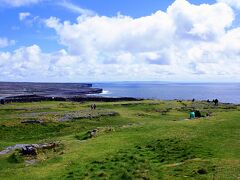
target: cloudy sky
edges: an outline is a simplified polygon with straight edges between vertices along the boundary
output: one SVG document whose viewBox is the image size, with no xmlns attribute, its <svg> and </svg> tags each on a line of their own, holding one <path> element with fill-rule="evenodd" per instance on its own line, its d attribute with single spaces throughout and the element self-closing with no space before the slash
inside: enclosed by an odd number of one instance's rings
<svg viewBox="0 0 240 180">
<path fill-rule="evenodd" d="M 0 81 L 30 81 L 53 82 L 83 82 L 116 81 L 163 81 L 208 82 L 240 82 L 240 0 L 131 0 L 86 0 L 0 0 Z"/>
</svg>

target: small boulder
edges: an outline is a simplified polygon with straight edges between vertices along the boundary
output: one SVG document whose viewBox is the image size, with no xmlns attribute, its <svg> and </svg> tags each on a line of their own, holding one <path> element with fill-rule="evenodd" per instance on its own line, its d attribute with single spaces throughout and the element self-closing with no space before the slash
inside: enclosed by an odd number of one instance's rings
<svg viewBox="0 0 240 180">
<path fill-rule="evenodd" d="M 98 129 L 94 129 L 92 130 L 87 132 L 87 133 L 89 137 L 89 138 L 96 137 L 98 132 Z"/>
<path fill-rule="evenodd" d="M 35 146 L 28 145 L 30 146 L 26 146 L 21 149 L 21 151 L 22 155 L 26 155 L 35 156 L 37 155 L 37 148 L 33 147 Z"/>
</svg>

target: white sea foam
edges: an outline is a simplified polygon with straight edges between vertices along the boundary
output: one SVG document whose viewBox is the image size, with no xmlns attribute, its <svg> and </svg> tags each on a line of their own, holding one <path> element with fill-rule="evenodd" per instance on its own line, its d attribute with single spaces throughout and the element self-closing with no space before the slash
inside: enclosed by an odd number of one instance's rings
<svg viewBox="0 0 240 180">
<path fill-rule="evenodd" d="M 111 94 L 109 91 L 105 90 L 103 90 L 101 94 L 104 95 Z"/>
</svg>

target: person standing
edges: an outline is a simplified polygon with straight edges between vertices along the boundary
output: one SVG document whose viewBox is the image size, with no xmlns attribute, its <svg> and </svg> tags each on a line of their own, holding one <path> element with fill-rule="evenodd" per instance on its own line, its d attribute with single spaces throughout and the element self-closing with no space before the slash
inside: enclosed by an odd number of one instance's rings
<svg viewBox="0 0 240 180">
<path fill-rule="evenodd" d="M 4 99 L 1 99 L 0 102 L 0 104 L 4 105 L 5 103 Z"/>
<path fill-rule="evenodd" d="M 195 113 L 196 112 L 192 111 L 188 114 L 190 115 L 190 119 L 194 119 L 195 117 Z"/>
</svg>

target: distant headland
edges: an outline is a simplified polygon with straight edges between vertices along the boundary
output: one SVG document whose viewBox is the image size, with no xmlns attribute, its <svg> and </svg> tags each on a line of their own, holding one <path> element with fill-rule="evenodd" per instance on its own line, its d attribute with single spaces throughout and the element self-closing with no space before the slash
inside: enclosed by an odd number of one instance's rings
<svg viewBox="0 0 240 180">
<path fill-rule="evenodd" d="M 71 97 L 81 95 L 102 93 L 102 89 L 100 88 L 93 88 L 91 83 L 42 83 L 22 82 L 0 82 L 0 97 L 5 98 L 5 97 L 18 96 L 27 96 L 34 95 L 48 97 Z"/>
<path fill-rule="evenodd" d="M 129 97 L 125 97 L 113 98 L 109 97 L 93 96 L 94 95 L 103 93 L 103 89 L 99 88 L 93 88 L 91 83 L 44 83 L 22 82 L 0 82 L 0 98 L 2 104 L 12 102 L 27 102 L 50 101 L 73 101 L 77 102 L 88 101 L 103 101 L 107 102 L 110 101 L 121 101 L 125 100 L 128 101 L 137 100 L 139 99 Z"/>
</svg>

